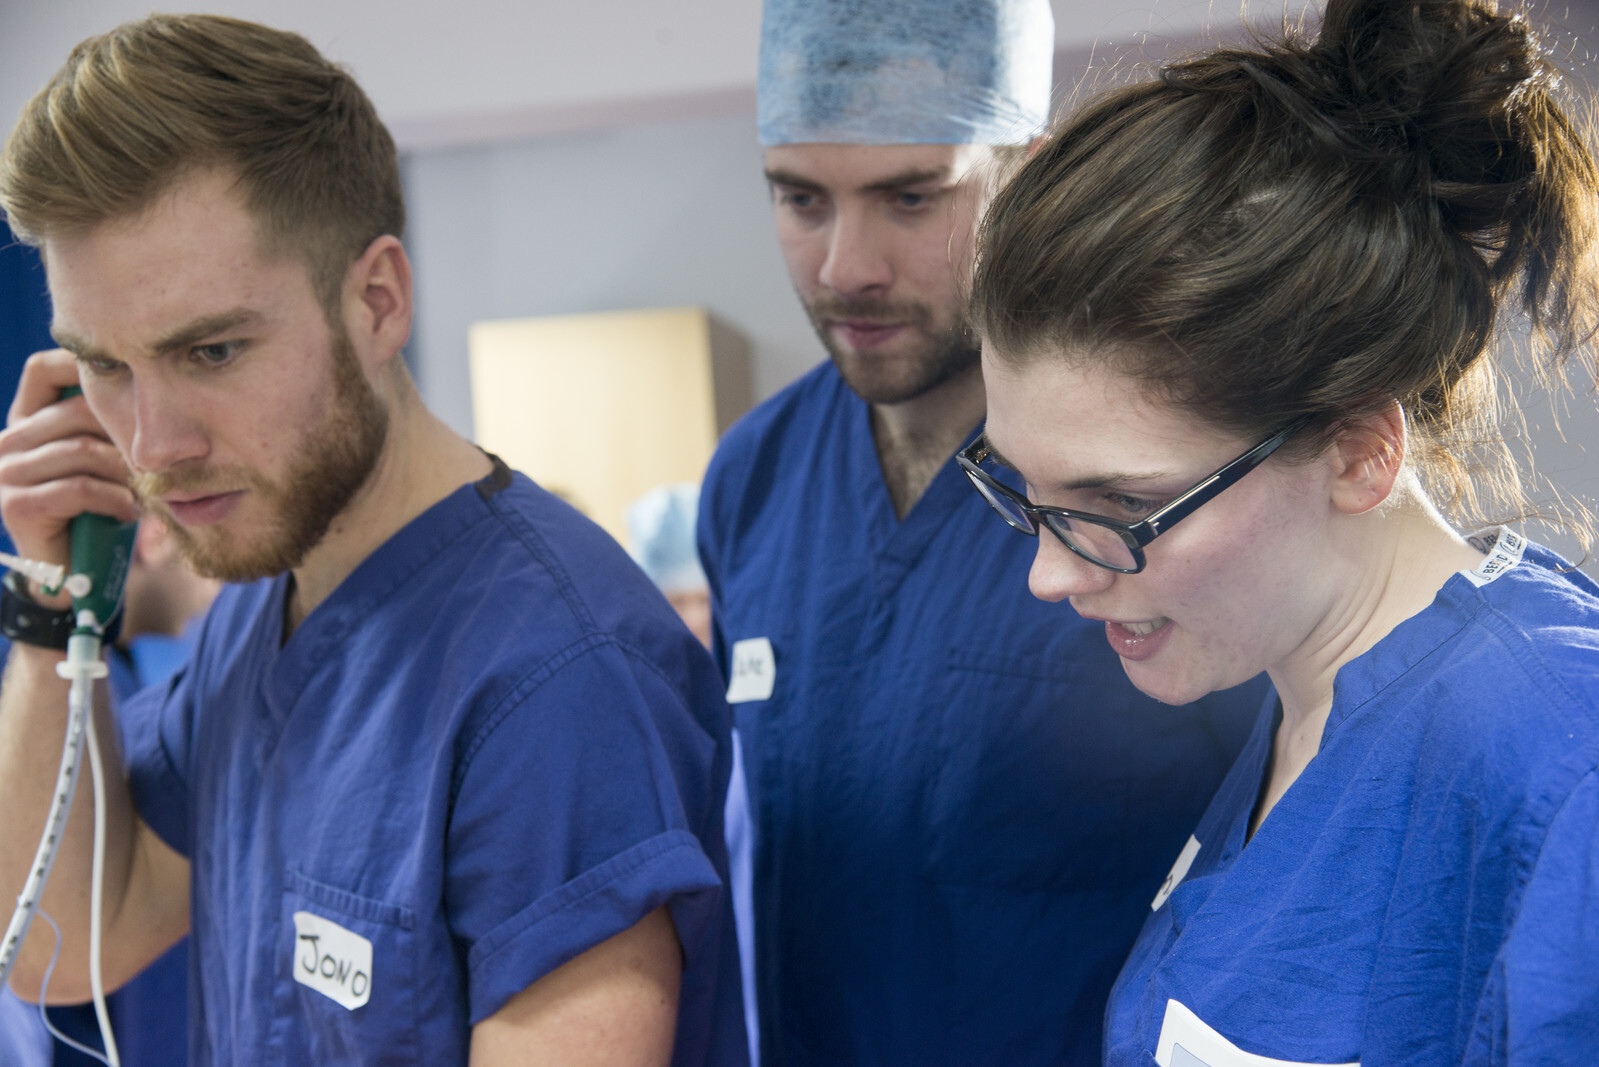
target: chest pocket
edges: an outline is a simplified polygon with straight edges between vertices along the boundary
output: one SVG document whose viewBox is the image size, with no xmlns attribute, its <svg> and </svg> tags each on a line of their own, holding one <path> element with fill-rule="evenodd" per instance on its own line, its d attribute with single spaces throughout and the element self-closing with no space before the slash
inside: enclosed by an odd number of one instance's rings
<svg viewBox="0 0 1599 1067">
<path fill-rule="evenodd" d="M 286 872 L 276 955 L 277 972 L 274 1047 L 281 1064 L 354 1063 L 377 1065 L 415 1065 L 423 1063 L 418 1039 L 416 915 L 408 909 L 367 898 L 321 883 L 291 869 Z"/>
<path fill-rule="evenodd" d="M 1195 825 L 1228 764 L 1200 707 L 1164 705 L 1136 691 L 1098 633 L 1093 640 L 1042 642 L 1038 648 L 975 649 L 966 645 L 950 649 L 938 736 L 938 770 L 928 797 L 926 856 L 936 881 L 1027 891 L 1042 890 L 1141 895 L 1145 907 L 1172 859 Z"/>
<path fill-rule="evenodd" d="M 937 725 L 934 767 L 923 824 L 929 836 L 924 853 L 935 881 L 1022 890 L 1053 889 L 1088 879 L 1082 847 L 1084 836 L 1096 836 L 1094 822 L 1082 809 L 1083 798 L 1096 796 L 1103 805 L 1123 771 L 1107 755 L 1098 720 L 1119 714 L 1117 690 L 1070 662 L 1052 661 L 1041 651 L 1037 655 L 961 646 L 949 650 Z"/>
</svg>

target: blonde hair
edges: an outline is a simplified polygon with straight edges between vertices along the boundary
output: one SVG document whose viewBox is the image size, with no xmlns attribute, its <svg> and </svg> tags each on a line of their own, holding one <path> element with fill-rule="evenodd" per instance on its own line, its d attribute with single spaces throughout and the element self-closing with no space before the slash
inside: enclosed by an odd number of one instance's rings
<svg viewBox="0 0 1599 1067">
<path fill-rule="evenodd" d="M 80 43 L 54 78 L 27 104 L 0 154 L 0 204 L 19 238 L 34 245 L 51 236 L 79 234 L 109 219 L 140 212 L 185 173 L 212 166 L 232 171 L 259 229 L 265 254 L 292 254 L 304 261 L 323 309 L 333 315 L 346 269 L 377 236 L 403 234 L 404 212 L 395 144 L 352 75 L 324 58 L 304 37 L 236 19 L 204 15 L 152 15 Z"/>
</svg>

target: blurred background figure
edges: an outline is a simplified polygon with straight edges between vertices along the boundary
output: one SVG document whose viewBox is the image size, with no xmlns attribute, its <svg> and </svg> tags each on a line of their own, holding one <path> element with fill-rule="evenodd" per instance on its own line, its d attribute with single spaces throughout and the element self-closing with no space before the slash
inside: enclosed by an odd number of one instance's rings
<svg viewBox="0 0 1599 1067">
<path fill-rule="evenodd" d="M 21 1000 L 6 988 L 0 991 L 0 1061 L 11 1067 L 51 1067 L 52 1061 L 51 1039 L 39 1021 L 36 1007 Z"/>
<path fill-rule="evenodd" d="M 120 634 L 107 656 L 113 706 L 119 706 L 145 686 L 164 684 L 186 663 L 202 618 L 221 586 L 217 581 L 199 577 L 183 562 L 160 519 L 148 517 L 141 520 L 125 590 Z M 182 1067 L 187 1058 L 186 938 L 171 948 L 135 980 L 108 997 L 108 1009 L 124 1067 Z M 0 1063 L 8 1067 L 86 1067 L 99 1061 L 48 1035 L 34 1006 L 6 991 L 0 996 Z M 50 1022 L 70 1040 L 99 1051 L 101 1041 L 92 1003 L 50 1008 Z M 0 638 L 0 656 L 9 651 L 9 644 Z"/>
<path fill-rule="evenodd" d="M 141 520 L 126 586 L 122 630 L 108 662 L 113 695 L 121 701 L 147 685 L 164 683 L 183 665 L 192 646 L 200 620 L 221 588 L 221 582 L 196 575 L 183 559 L 160 519 L 147 516 Z"/>
<path fill-rule="evenodd" d="M 662 592 L 689 628 L 702 643 L 709 646 L 711 620 L 708 584 L 696 552 L 695 529 L 700 487 L 689 482 L 655 488 L 629 506 L 626 515 L 633 558 Z"/>
<path fill-rule="evenodd" d="M 626 515 L 633 558 L 660 589 L 694 635 L 709 648 L 711 644 L 711 610 L 708 583 L 699 560 L 695 539 L 700 488 L 693 483 L 682 483 L 654 488 L 628 507 Z M 724 817 L 724 833 L 729 853 L 734 915 L 738 931 L 746 1026 L 752 1063 L 758 1064 L 759 1033 L 754 984 L 753 843 L 743 759 L 735 727 L 732 768 Z"/>
</svg>

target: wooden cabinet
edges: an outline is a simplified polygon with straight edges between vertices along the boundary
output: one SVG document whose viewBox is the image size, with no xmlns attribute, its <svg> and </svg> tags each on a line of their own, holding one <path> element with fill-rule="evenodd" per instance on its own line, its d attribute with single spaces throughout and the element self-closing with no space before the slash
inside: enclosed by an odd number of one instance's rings
<svg viewBox="0 0 1599 1067">
<path fill-rule="evenodd" d="M 649 489 L 670 482 L 699 481 L 719 437 L 753 403 L 748 343 L 741 335 L 701 308 L 676 308 L 477 322 L 470 328 L 469 343 L 474 418 L 477 443 L 551 490 L 564 496 L 625 544 L 624 508 Z"/>
</svg>

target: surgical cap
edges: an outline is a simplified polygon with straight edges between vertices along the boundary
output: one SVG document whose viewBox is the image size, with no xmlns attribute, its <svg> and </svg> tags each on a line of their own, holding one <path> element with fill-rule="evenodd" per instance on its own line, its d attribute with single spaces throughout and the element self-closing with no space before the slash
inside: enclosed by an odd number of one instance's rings
<svg viewBox="0 0 1599 1067">
<path fill-rule="evenodd" d="M 758 85 L 758 132 L 762 146 L 819 142 L 865 144 L 1024 144 L 1044 127 L 1049 109 L 1054 43 L 1053 17 L 1048 0 L 765 0 L 763 16 Z"/>
<path fill-rule="evenodd" d="M 699 491 L 698 485 L 687 483 L 657 487 L 627 507 L 625 517 L 631 541 L 633 558 L 657 586 L 667 593 L 686 592 L 706 587 L 707 581 L 697 556 L 695 531 Z"/>
</svg>

